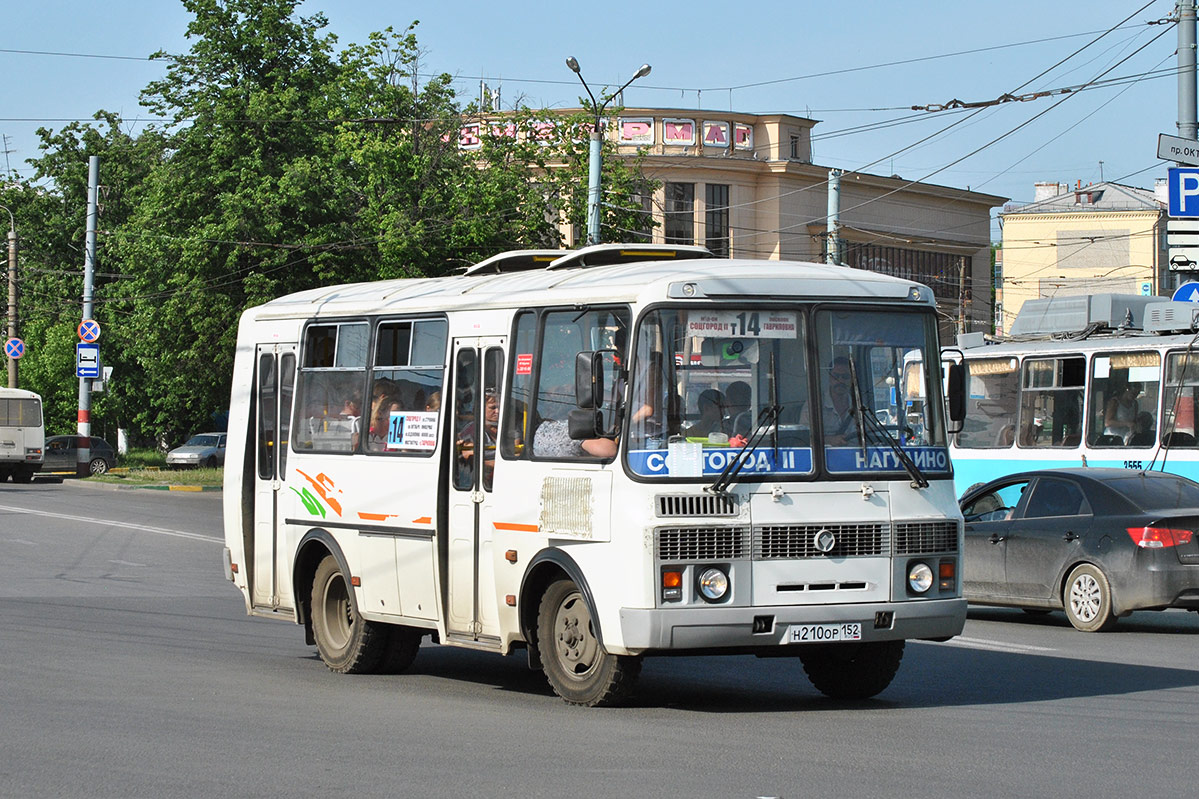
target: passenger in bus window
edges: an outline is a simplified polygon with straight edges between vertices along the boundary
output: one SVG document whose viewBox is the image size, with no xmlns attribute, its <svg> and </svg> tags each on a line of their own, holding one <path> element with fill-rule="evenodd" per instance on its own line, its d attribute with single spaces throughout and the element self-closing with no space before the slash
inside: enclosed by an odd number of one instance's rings
<svg viewBox="0 0 1199 799">
<path fill-rule="evenodd" d="M 748 437 L 753 428 L 753 422 L 751 410 L 752 390 L 748 383 L 741 381 L 734 381 L 727 386 L 725 394 L 726 399 L 725 410 L 724 431 L 731 436 L 737 436 Z"/>
<path fill-rule="evenodd" d="M 725 401 L 724 395 L 716 389 L 704 389 L 697 398 L 697 409 L 699 413 L 699 419 L 683 431 L 685 437 L 707 437 L 714 433 L 723 433 L 723 428 Z"/>
<path fill-rule="evenodd" d="M 1127 443 L 1130 446 L 1152 446 L 1155 442 L 1156 437 L 1154 429 L 1154 420 L 1152 414 L 1147 411 L 1140 411 L 1137 415 L 1135 422 L 1134 421 L 1135 428 Z"/>
<path fill-rule="evenodd" d="M 843 445 L 856 443 L 858 436 L 857 421 L 853 411 L 853 400 L 851 387 L 852 375 L 849 359 L 844 356 L 835 357 L 829 372 L 829 378 L 822 413 L 826 445 Z"/>
<path fill-rule="evenodd" d="M 1140 384 L 1130 382 L 1123 385 L 1108 401 L 1105 407 L 1104 420 L 1104 435 L 1115 435 L 1127 440 L 1133 432 L 1133 426 L 1139 412 L 1138 397 L 1140 393 Z"/>
<path fill-rule="evenodd" d="M 534 455 L 538 457 L 551 458 L 578 458 L 583 457 L 610 458 L 616 456 L 617 444 L 614 439 L 604 438 L 593 438 L 580 440 L 572 439 L 569 434 L 569 426 L 566 420 L 547 419 L 538 426 L 535 432 L 533 444 Z"/>
<path fill-rule="evenodd" d="M 474 447 L 477 443 L 484 451 L 484 471 L 494 470 L 495 445 L 498 437 L 499 399 L 494 389 L 487 389 L 484 394 L 482 436 L 477 435 L 475 422 L 468 422 L 459 435 L 459 457 L 468 464 L 474 456 Z"/>
<path fill-rule="evenodd" d="M 425 410 L 429 412 L 435 412 L 440 409 L 441 401 L 441 391 L 433 391 L 428 396 L 425 406 Z"/>
</svg>

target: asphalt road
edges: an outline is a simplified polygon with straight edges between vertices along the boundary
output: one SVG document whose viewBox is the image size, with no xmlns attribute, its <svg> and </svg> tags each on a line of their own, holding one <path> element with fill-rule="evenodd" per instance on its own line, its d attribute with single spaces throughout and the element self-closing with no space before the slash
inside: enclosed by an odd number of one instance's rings
<svg viewBox="0 0 1199 799">
<path fill-rule="evenodd" d="M 240 595 L 221 575 L 220 493 L 107 490 L 72 482 L 0 486 L 0 796 L 111 797 L 291 796 L 610 797 L 1181 796 L 1193 795 L 1199 768 L 1195 754 L 1199 699 L 1199 615 L 1177 612 L 1133 614 L 1109 634 L 1076 633 L 1060 613 L 1038 618 L 1007 610 L 972 609 L 964 636 L 948 644 L 910 643 L 896 682 L 875 700 L 850 705 L 826 700 L 810 686 L 796 660 L 745 657 L 648 659 L 633 705 L 617 709 L 582 709 L 563 704 L 524 660 L 427 645 L 407 675 L 342 677 L 324 668 L 295 625 L 246 617 Z"/>
</svg>

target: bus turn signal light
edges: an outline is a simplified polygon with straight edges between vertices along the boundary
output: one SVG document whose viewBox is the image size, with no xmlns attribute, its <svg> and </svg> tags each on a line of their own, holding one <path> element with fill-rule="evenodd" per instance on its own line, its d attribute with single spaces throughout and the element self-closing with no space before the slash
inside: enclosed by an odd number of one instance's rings
<svg viewBox="0 0 1199 799">
<path fill-rule="evenodd" d="M 682 571 L 662 571 L 662 601 L 680 601 L 682 598 Z"/>
<path fill-rule="evenodd" d="M 1147 527 L 1134 527 L 1126 529 L 1136 546 L 1140 548 L 1160 548 L 1190 544 L 1195 534 L 1192 530 L 1161 527 Z"/>
</svg>

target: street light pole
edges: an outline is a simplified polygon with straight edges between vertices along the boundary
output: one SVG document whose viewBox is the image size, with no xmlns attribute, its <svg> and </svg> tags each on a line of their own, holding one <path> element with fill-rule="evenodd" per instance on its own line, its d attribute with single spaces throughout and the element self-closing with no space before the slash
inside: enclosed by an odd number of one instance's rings
<svg viewBox="0 0 1199 799">
<path fill-rule="evenodd" d="M 579 78 L 591 99 L 595 117 L 594 127 L 590 135 L 589 158 L 588 205 L 587 211 L 588 225 L 587 244 L 591 245 L 600 243 L 600 209 L 603 135 L 601 126 L 603 110 L 610 101 L 637 79 L 649 75 L 651 71 L 650 64 L 643 64 L 634 76 L 616 91 L 602 97 L 601 102 L 597 100 L 583 77 L 577 60 L 573 56 L 566 59 L 566 64 Z"/>
</svg>

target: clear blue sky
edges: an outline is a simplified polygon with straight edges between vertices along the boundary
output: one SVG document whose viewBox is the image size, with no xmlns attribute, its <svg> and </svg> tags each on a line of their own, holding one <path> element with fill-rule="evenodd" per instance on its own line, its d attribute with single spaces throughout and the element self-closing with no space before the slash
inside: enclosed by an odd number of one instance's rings
<svg viewBox="0 0 1199 799">
<path fill-rule="evenodd" d="M 1156 159 L 1158 133 L 1176 134 L 1177 80 L 1174 74 L 1144 75 L 1176 67 L 1177 28 L 1146 24 L 1172 15 L 1174 0 L 1157 0 L 1138 13 L 1143 1 L 1074 3 L 1014 0 L 1002 4 L 938 0 L 846 3 L 762 0 L 747 4 L 693 0 L 687 4 L 479 3 L 400 3 L 381 0 L 306 0 L 300 14 L 324 13 L 341 44 L 365 41 L 369 32 L 420 20 L 417 32 L 428 72 L 446 72 L 459 78 L 456 88 L 465 99 L 477 95 L 480 77 L 502 88 L 502 105 L 577 107 L 582 88 L 563 62 L 574 54 L 594 91 L 617 87 L 647 61 L 654 71 L 625 92 L 626 104 L 698 110 L 796 114 L 821 121 L 813 131 L 814 161 L 820 165 L 902 176 L 1029 201 L 1036 180 L 1098 182 L 1102 178 L 1151 188 L 1167 167 Z M 6 136 L 9 166 L 30 175 L 24 160 L 37 155 L 36 129 L 88 118 L 98 109 L 116 111 L 132 121 L 147 112 L 138 105 L 139 90 L 166 71 L 163 63 L 143 60 L 153 51 L 185 52 L 188 15 L 177 0 L 44 0 L 22 3 L 6 0 L 2 17 L 0 133 Z M 1085 84 L 1103 74 L 1118 85 L 970 111 L 915 114 L 909 106 L 974 101 Z M 1059 66 L 1053 66 L 1131 14 L 1130 21 Z M 886 127 L 880 124 L 914 116 L 920 119 Z"/>
</svg>

